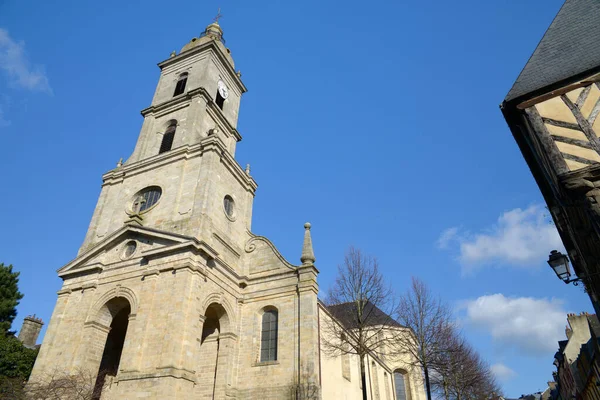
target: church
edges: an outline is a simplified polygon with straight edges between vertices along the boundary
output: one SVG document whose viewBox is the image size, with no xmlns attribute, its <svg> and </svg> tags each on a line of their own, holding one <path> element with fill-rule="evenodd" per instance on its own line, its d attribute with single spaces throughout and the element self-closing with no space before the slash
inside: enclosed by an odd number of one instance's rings
<svg viewBox="0 0 600 400">
<path fill-rule="evenodd" d="M 141 112 L 144 119 L 134 151 L 128 159 L 103 175 L 101 191 L 85 238 L 76 258 L 57 271 L 63 283 L 29 382 L 42 382 L 49 374 L 91 371 L 96 383 L 95 399 L 362 399 L 363 385 L 357 356 L 325 354 L 323 324 L 336 319 L 320 300 L 310 224 L 306 222 L 299 266 L 286 261 L 269 239 L 251 232 L 253 198 L 257 187 L 248 167 L 242 168 L 235 159 L 236 146 L 242 137 L 236 128 L 241 97 L 247 90 L 224 42 L 221 26 L 216 22 L 159 65 L 161 73 L 151 105 Z M 425 400 L 421 371 L 400 357 L 380 357 L 366 356 L 366 391 L 369 399 Z"/>
</svg>

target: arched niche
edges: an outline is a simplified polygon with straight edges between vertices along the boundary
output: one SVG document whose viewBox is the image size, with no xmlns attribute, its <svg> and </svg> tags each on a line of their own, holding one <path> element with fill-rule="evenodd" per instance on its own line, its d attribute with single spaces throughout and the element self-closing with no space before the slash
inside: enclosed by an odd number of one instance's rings
<svg viewBox="0 0 600 400">
<path fill-rule="evenodd" d="M 94 390 L 93 399 L 100 399 L 107 380 L 116 376 L 120 367 L 125 346 L 127 332 L 132 309 L 131 304 L 127 298 L 123 297 L 114 297 L 107 301 L 95 312 L 93 320 L 93 327 L 95 328 L 88 337 L 88 349 L 92 362 L 91 368 L 95 367 L 97 372 Z"/>
</svg>

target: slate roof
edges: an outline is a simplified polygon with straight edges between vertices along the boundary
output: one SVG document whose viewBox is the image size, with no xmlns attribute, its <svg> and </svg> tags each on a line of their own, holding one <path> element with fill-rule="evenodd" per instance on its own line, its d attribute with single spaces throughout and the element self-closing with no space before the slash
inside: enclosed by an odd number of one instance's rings
<svg viewBox="0 0 600 400">
<path fill-rule="evenodd" d="M 347 329 L 354 329 L 358 327 L 358 320 L 356 316 L 356 308 L 355 303 L 351 302 L 327 306 L 328 311 Z M 365 306 L 364 313 L 370 314 L 368 315 L 366 323 L 367 326 L 374 326 L 383 325 L 399 327 L 404 327 L 380 309 L 369 302 Z"/>
<path fill-rule="evenodd" d="M 590 328 L 592 332 L 596 338 L 600 338 L 600 321 L 596 315 L 592 314 L 587 316 L 587 318 L 589 322 Z"/>
<path fill-rule="evenodd" d="M 600 0 L 566 0 L 506 97 L 505 101 L 508 101 L 585 72 L 600 65 Z"/>
</svg>

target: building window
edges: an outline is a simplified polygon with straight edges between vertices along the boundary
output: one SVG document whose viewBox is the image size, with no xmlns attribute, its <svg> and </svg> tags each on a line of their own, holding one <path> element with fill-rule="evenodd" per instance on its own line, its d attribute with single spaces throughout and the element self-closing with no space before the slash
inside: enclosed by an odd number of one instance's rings
<svg viewBox="0 0 600 400">
<path fill-rule="evenodd" d="M 373 361 L 371 365 L 372 387 L 373 385 L 374 393 L 374 400 L 378 400 L 380 399 L 380 395 L 378 379 L 378 375 L 376 363 Z"/>
<path fill-rule="evenodd" d="M 234 201 L 232 197 L 228 195 L 227 194 L 224 198 L 224 204 L 223 202 L 225 212 L 227 216 L 231 219 L 234 218 Z"/>
<path fill-rule="evenodd" d="M 342 375 L 346 380 L 351 381 L 350 355 L 350 350 L 346 335 L 342 333 L 340 338 L 341 342 L 341 348 L 342 352 L 341 356 L 342 366 Z"/>
<path fill-rule="evenodd" d="M 275 310 L 268 310 L 263 313 L 262 318 L 261 343 L 260 362 L 277 361 L 277 347 L 278 325 L 278 312 Z"/>
<path fill-rule="evenodd" d="M 221 95 L 219 91 L 217 91 L 216 98 L 215 102 L 220 109 L 223 110 L 223 109 L 225 98 L 222 96 Z"/>
<path fill-rule="evenodd" d="M 182 73 L 179 77 L 176 86 L 173 96 L 176 96 L 180 94 L 184 93 L 187 81 L 188 75 L 188 73 Z"/>
<path fill-rule="evenodd" d="M 150 209 L 157 203 L 161 196 L 162 192 L 161 188 L 157 186 L 151 186 L 140 191 L 134 198 L 132 208 L 133 212 L 137 213 L 141 213 Z"/>
<path fill-rule="evenodd" d="M 175 132 L 176 131 L 177 123 L 176 121 L 171 121 L 171 122 L 166 130 L 163 135 L 163 137 L 159 151 L 159 154 L 166 152 L 171 150 L 173 144 Z"/>
<path fill-rule="evenodd" d="M 408 376 L 406 372 L 397 369 L 394 373 L 394 380 L 395 386 L 396 400 L 410 400 L 408 380 Z"/>
<path fill-rule="evenodd" d="M 137 243 L 134 241 L 130 241 L 125 245 L 123 253 L 123 258 L 126 259 L 132 257 L 135 252 L 137 247 Z"/>
</svg>

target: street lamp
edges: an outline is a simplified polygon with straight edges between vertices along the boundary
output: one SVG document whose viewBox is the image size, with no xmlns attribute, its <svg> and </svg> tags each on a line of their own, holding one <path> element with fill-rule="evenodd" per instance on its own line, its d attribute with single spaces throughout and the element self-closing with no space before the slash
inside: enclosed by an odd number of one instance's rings
<svg viewBox="0 0 600 400">
<path fill-rule="evenodd" d="M 560 279 L 566 283 L 569 283 L 571 274 L 570 270 L 568 257 L 560 252 L 556 250 L 552 250 L 549 256 L 548 263 L 558 277 Z"/>
<path fill-rule="evenodd" d="M 574 279 L 570 279 L 571 273 L 569 265 L 569 260 L 567 256 L 556 250 L 552 250 L 549 256 L 548 263 L 551 267 L 558 277 L 560 279 L 567 284 L 572 283 L 576 286 L 578 286 L 578 282 L 583 279 L 580 277 Z M 599 274 L 597 273 L 588 276 L 593 276 Z"/>
</svg>

